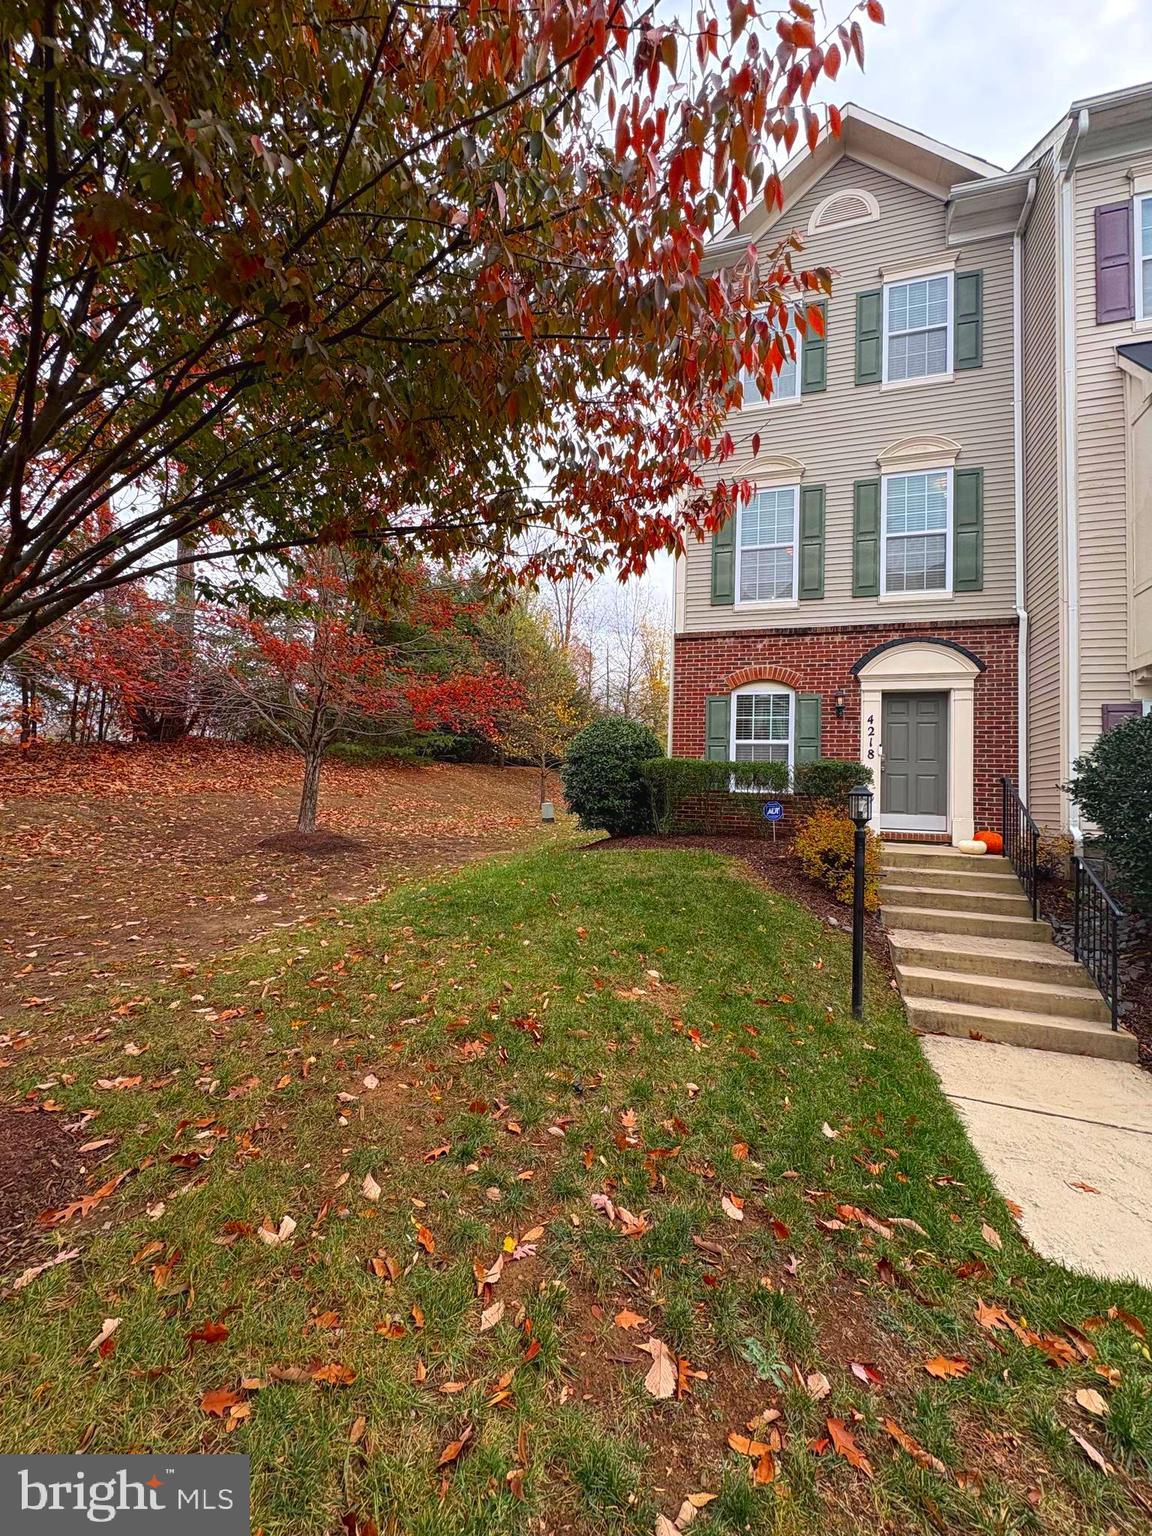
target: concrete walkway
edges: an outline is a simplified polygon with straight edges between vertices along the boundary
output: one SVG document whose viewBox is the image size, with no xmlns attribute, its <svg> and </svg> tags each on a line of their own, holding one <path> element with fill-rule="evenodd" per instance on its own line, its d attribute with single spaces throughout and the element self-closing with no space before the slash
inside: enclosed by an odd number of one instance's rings
<svg viewBox="0 0 1152 1536">
<path fill-rule="evenodd" d="M 920 1042 L 948 1097 L 957 1109 L 980 1156 L 1004 1196 L 1022 1207 L 1021 1230 L 1040 1254 L 1075 1270 L 1115 1279 L 1134 1278 L 1152 1287 L 1152 1074 L 1126 1063 L 937 1035 L 923 1035 Z"/>
</svg>

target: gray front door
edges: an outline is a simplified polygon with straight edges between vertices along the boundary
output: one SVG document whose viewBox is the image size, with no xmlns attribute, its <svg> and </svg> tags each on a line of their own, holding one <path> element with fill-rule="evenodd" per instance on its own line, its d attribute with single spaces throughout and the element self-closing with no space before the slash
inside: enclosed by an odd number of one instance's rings
<svg viewBox="0 0 1152 1536">
<path fill-rule="evenodd" d="M 885 693 L 882 702 L 881 826 L 894 830 L 947 831 L 947 763 L 948 695 L 944 693 L 895 693 Z"/>
</svg>

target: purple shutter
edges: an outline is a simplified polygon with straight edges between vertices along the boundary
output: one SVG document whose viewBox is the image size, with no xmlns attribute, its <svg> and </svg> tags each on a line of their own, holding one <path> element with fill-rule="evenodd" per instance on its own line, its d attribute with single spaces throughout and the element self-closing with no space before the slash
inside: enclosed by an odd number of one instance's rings
<svg viewBox="0 0 1152 1536">
<path fill-rule="evenodd" d="M 1096 320 L 1098 325 L 1134 319 L 1133 228 L 1132 203 L 1126 202 L 1100 206 L 1095 209 Z"/>
<path fill-rule="evenodd" d="M 1143 710 L 1142 704 L 1138 700 L 1121 703 L 1102 704 L 1102 733 L 1106 734 L 1116 727 L 1125 719 L 1142 716 Z"/>
</svg>

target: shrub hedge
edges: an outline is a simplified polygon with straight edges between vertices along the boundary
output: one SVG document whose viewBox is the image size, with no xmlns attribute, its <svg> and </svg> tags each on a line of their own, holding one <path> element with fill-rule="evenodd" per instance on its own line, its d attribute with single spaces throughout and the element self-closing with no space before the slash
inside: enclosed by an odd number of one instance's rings
<svg viewBox="0 0 1152 1536">
<path fill-rule="evenodd" d="M 1065 787 L 1088 818 L 1100 828 L 1108 858 L 1123 882 L 1124 894 L 1138 913 L 1152 914 L 1152 715 L 1129 719 L 1099 738 L 1090 752 L 1075 761 L 1073 780 Z"/>
<path fill-rule="evenodd" d="M 860 785 L 871 786 L 873 781 L 872 768 L 857 761 L 832 758 L 818 758 L 810 761 L 796 764 L 793 776 L 793 788 L 796 795 L 818 800 L 838 803 L 843 808 L 850 790 Z"/>
<path fill-rule="evenodd" d="M 656 733 L 643 724 L 618 717 L 604 717 L 584 729 L 571 742 L 561 774 L 568 806 L 579 818 L 581 826 L 591 830 L 603 830 L 616 837 L 651 832 L 653 825 L 650 791 L 641 770 L 643 764 L 663 751 Z"/>
</svg>

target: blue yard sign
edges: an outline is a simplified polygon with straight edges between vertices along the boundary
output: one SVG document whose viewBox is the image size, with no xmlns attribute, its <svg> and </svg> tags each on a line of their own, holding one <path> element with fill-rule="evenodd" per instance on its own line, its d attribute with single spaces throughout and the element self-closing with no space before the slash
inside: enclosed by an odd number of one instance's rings
<svg viewBox="0 0 1152 1536">
<path fill-rule="evenodd" d="M 782 803 L 778 801 L 765 801 L 762 807 L 762 813 L 765 820 L 771 822 L 776 822 L 782 820 L 784 813 L 784 807 Z"/>
</svg>

